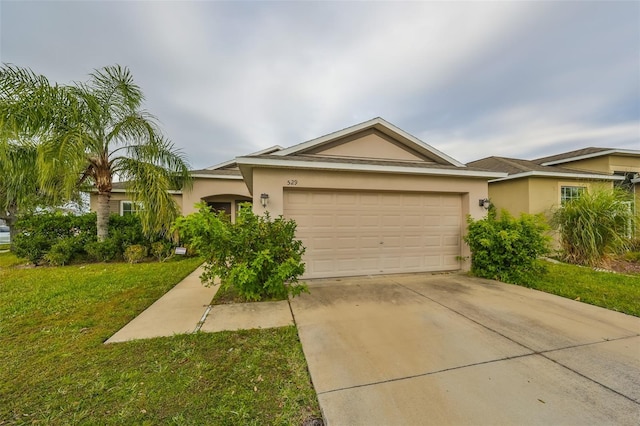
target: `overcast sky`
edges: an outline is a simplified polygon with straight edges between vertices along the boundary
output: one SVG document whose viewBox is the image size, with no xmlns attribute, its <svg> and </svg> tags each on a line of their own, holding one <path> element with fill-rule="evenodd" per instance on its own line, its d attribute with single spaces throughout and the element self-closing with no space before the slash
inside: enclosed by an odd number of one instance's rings
<svg viewBox="0 0 640 426">
<path fill-rule="evenodd" d="M 145 108 L 160 119 L 165 135 L 186 153 L 193 168 L 202 168 L 273 145 L 290 146 L 380 116 L 463 163 L 491 155 L 532 158 L 590 146 L 640 149 L 640 2 L 278 2 L 148 1 L 0 1 L 0 61 L 31 68 L 60 83 L 85 80 L 93 69 L 115 64 L 127 65 L 146 95 Z"/>
</svg>

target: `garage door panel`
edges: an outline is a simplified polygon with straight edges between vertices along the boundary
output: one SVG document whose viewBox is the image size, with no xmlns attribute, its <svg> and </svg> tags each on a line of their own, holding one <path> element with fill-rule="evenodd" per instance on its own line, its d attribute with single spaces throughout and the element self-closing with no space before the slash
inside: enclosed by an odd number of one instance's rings
<svg viewBox="0 0 640 426">
<path fill-rule="evenodd" d="M 353 196 L 359 198 L 359 205 L 368 207 L 375 206 L 379 206 L 380 204 L 380 198 L 378 194 L 358 194 Z"/>
<path fill-rule="evenodd" d="M 421 247 L 421 240 L 422 240 L 419 236 L 415 236 L 411 235 L 413 236 L 407 236 L 403 237 L 405 246 L 408 250 L 417 249 Z"/>
<path fill-rule="evenodd" d="M 313 273 L 320 275 L 320 274 L 324 274 L 324 275 L 332 273 L 334 270 L 334 260 L 312 260 L 307 262 L 306 272 L 307 274 L 313 271 Z"/>
<path fill-rule="evenodd" d="M 420 256 L 406 256 L 401 259 L 401 265 L 403 269 L 407 270 L 411 270 L 420 268 L 422 265 L 422 257 Z"/>
<path fill-rule="evenodd" d="M 313 250 L 328 250 L 330 251 L 335 249 L 336 244 L 334 238 L 330 236 L 325 237 L 319 236 L 309 241 Z"/>
<path fill-rule="evenodd" d="M 370 236 L 362 235 L 364 236 L 360 236 L 359 240 L 360 244 L 360 247 L 365 248 L 373 248 L 378 249 L 380 244 L 380 237 L 376 235 L 377 236 Z"/>
<path fill-rule="evenodd" d="M 335 214 L 335 225 L 338 229 L 345 228 L 350 229 L 358 226 L 358 216 L 354 214 Z"/>
<path fill-rule="evenodd" d="M 297 234 L 307 249 L 304 259 L 307 265 L 306 278 L 320 277 L 375 274 L 384 273 L 447 270 L 459 268 L 461 212 L 461 198 L 457 195 L 426 193 L 384 193 L 345 191 L 337 192 L 314 190 L 285 190 L 285 217 L 294 219 L 298 222 Z"/>
<path fill-rule="evenodd" d="M 443 263 L 445 267 L 458 268 L 459 266 L 459 260 L 458 255 L 453 256 L 453 255 L 449 256 L 443 256 Z"/>
<path fill-rule="evenodd" d="M 460 238 L 457 234 L 453 236 L 444 236 L 443 239 L 443 245 L 449 247 L 459 247 L 460 245 Z"/>
<path fill-rule="evenodd" d="M 364 213 L 359 216 L 359 226 L 360 228 L 371 227 L 375 227 L 375 228 L 379 227 L 380 221 L 380 216 L 371 214 Z"/>
</svg>

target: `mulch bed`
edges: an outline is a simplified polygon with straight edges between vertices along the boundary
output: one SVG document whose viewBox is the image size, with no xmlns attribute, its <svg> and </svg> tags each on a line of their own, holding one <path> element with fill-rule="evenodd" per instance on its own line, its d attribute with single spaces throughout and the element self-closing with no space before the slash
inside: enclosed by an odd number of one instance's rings
<svg viewBox="0 0 640 426">
<path fill-rule="evenodd" d="M 613 259 L 609 261 L 608 269 L 618 273 L 627 274 L 640 274 L 640 263 L 636 262 L 632 262 L 622 259 Z"/>
</svg>

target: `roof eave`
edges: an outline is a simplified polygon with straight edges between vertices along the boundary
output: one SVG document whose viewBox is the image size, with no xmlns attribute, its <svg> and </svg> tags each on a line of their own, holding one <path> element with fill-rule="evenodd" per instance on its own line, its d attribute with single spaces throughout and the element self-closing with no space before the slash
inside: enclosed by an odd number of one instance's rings
<svg viewBox="0 0 640 426">
<path fill-rule="evenodd" d="M 496 179 L 490 180 L 489 183 L 492 183 L 510 180 L 531 177 L 549 177 L 577 179 L 596 180 L 603 180 L 620 181 L 625 180 L 623 176 L 610 175 L 590 174 L 570 173 L 554 172 L 532 171 L 519 173 Z"/>
<path fill-rule="evenodd" d="M 573 162 L 607 155 L 611 155 L 618 154 L 627 155 L 640 156 L 640 150 L 614 149 L 602 151 L 562 159 L 541 163 L 540 164 L 544 166 L 550 166 L 569 162 Z"/>
<path fill-rule="evenodd" d="M 472 170 L 450 169 L 444 169 L 424 167 L 412 167 L 393 165 L 337 163 L 317 161 L 289 160 L 284 160 L 270 158 L 238 157 L 236 160 L 244 177 L 246 178 L 245 172 L 256 166 L 265 167 L 294 168 L 365 172 L 392 173 L 458 177 L 481 178 L 498 178 L 508 176 L 503 172 L 499 172 Z"/>
<path fill-rule="evenodd" d="M 196 178 L 215 179 L 241 180 L 244 178 L 240 175 L 233 175 L 213 174 L 192 174 L 191 176 Z"/>
<path fill-rule="evenodd" d="M 110 191 L 112 193 L 127 193 L 128 191 L 126 189 L 122 188 L 115 188 Z M 183 193 L 182 190 L 168 190 L 167 192 L 171 194 L 180 195 Z M 92 193 L 96 193 L 98 192 L 94 189 L 93 188 L 92 190 L 88 192 Z"/>
</svg>

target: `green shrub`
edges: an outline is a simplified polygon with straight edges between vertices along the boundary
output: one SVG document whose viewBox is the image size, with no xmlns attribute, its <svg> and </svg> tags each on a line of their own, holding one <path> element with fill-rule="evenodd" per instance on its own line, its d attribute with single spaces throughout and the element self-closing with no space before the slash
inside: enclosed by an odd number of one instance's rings
<svg viewBox="0 0 640 426">
<path fill-rule="evenodd" d="M 13 252 L 17 257 L 26 259 L 35 265 L 37 265 L 41 262 L 51 246 L 51 241 L 43 234 L 25 232 L 21 232 L 16 234 L 13 240 Z"/>
<path fill-rule="evenodd" d="M 171 257 L 172 253 L 173 246 L 170 242 L 163 240 L 159 241 L 151 243 L 151 253 L 157 260 L 161 262 Z"/>
<path fill-rule="evenodd" d="M 471 250 L 471 272 L 477 276 L 511 283 L 528 285 L 534 280 L 536 276 L 544 272 L 544 265 L 537 259 L 549 252 L 549 246 L 550 238 L 545 234 L 548 229 L 543 216 L 523 214 L 517 219 L 513 217 L 506 211 L 502 211 L 498 219 L 494 210 L 490 210 L 486 218 L 477 220 L 467 217 L 468 233 L 464 238 Z"/>
<path fill-rule="evenodd" d="M 629 236 L 637 219 L 630 208 L 630 196 L 625 190 L 593 189 L 584 193 L 578 198 L 568 202 L 553 213 L 552 223 L 559 231 L 563 259 L 567 262 L 591 266 L 598 266 L 606 263 L 606 259 L 608 255 L 622 252 L 628 248 L 631 242 Z"/>
<path fill-rule="evenodd" d="M 177 219 L 175 228 L 179 233 L 182 240 L 204 257 L 206 261 L 201 278 L 210 285 L 216 276 L 221 279 L 221 291 L 233 286 L 245 300 L 257 301 L 266 298 L 284 299 L 289 295 L 295 296 L 308 289 L 306 285 L 298 282 L 298 277 L 304 273 L 302 258 L 305 249 L 300 241 L 295 239 L 296 222 L 282 218 L 271 219 L 268 214 L 263 217 L 253 214 L 249 206 L 240 210 L 234 225 L 222 213 L 212 213 L 206 205 L 200 204 L 199 212 Z"/>
<path fill-rule="evenodd" d="M 138 263 L 142 261 L 147 257 L 148 251 L 147 247 L 139 244 L 135 244 L 137 245 L 132 245 L 127 247 L 124 252 L 123 256 L 126 261 L 130 263 Z"/>
<path fill-rule="evenodd" d="M 127 247 L 134 245 L 143 245 L 148 246 L 150 243 L 150 239 L 144 235 L 142 225 L 138 215 L 132 214 L 121 216 L 117 214 L 112 214 L 109 218 L 109 238 L 112 239 L 118 248 L 118 255 L 122 255 Z"/>
<path fill-rule="evenodd" d="M 40 263 L 45 257 L 52 247 L 62 240 L 72 238 L 77 242 L 76 246 L 80 248 L 80 253 L 85 244 L 96 239 L 96 215 L 92 213 L 79 216 L 63 214 L 56 212 L 40 212 L 42 213 L 23 215 L 15 223 L 16 232 L 13 242 L 13 250 L 16 255 L 27 259 L 34 264 Z M 61 251 L 58 251 L 52 258 L 60 258 Z M 65 251 L 61 246 L 57 250 Z"/>
<path fill-rule="evenodd" d="M 130 215 L 120 216 L 116 214 L 111 215 L 109 219 L 109 236 L 106 242 L 100 244 L 96 242 L 96 213 L 91 213 L 79 216 L 56 213 L 45 212 L 22 216 L 16 223 L 16 232 L 13 249 L 16 255 L 27 259 L 37 265 L 44 260 L 53 265 L 59 265 L 66 264 L 78 258 L 88 257 L 98 261 L 111 261 L 123 256 L 126 247 L 133 245 L 143 245 L 148 248 L 152 242 L 159 239 L 160 235 L 148 237 L 143 233 L 140 218 L 136 215 Z"/>
<path fill-rule="evenodd" d="M 92 242 L 85 245 L 85 250 L 89 257 L 94 260 L 101 262 L 107 262 L 112 261 L 116 259 L 119 253 L 118 247 L 114 240 L 110 238 L 105 239 L 107 240 L 101 242 L 97 241 Z"/>
<path fill-rule="evenodd" d="M 56 243 L 51 246 L 48 252 L 44 255 L 44 259 L 52 266 L 61 266 L 69 263 L 76 255 L 78 253 L 84 250 L 84 247 L 80 238 L 76 237 L 67 237 L 58 240 Z"/>
</svg>

